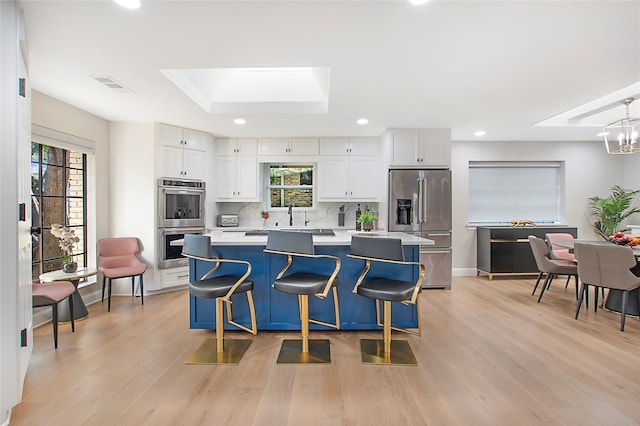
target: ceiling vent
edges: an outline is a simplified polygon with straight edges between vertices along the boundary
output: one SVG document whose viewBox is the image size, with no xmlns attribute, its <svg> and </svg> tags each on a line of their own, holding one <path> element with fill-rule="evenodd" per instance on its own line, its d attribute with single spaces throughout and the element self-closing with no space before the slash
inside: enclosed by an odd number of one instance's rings
<svg viewBox="0 0 640 426">
<path fill-rule="evenodd" d="M 109 76 L 99 76 L 93 75 L 95 76 L 89 76 L 94 79 L 100 83 L 113 90 L 128 93 L 134 93 L 133 91 L 126 87 Z"/>
</svg>

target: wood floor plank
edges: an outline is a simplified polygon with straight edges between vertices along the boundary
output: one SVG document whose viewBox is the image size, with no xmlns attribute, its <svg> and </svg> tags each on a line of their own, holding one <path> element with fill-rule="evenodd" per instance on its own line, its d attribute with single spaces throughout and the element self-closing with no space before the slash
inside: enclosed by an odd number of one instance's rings
<svg viewBox="0 0 640 426">
<path fill-rule="evenodd" d="M 328 338 L 331 342 L 332 363 L 328 365 L 277 365 L 276 359 L 283 339 L 298 338 L 298 332 L 260 332 L 255 336 L 242 332 L 227 332 L 225 337 L 253 340 L 238 366 L 184 365 L 184 360 L 206 339 L 216 336 L 211 330 L 189 330 L 188 292 L 180 291 L 147 297 L 143 307 L 138 298 L 114 297 L 110 313 L 102 303 L 90 305 L 88 318 L 77 322 L 75 334 L 64 324 L 60 326 L 59 349 L 53 350 L 50 324 L 34 329 L 34 348 L 26 379 L 21 403 L 12 410 L 11 425 L 317 425 L 321 426 L 382 425 L 640 425 L 639 395 L 640 391 L 640 320 L 629 316 L 624 333 L 619 331 L 619 315 L 603 309 L 583 309 L 578 320 L 574 319 L 576 304 L 574 289 L 557 279 L 539 304 L 532 294 L 535 278 L 454 277 L 452 290 L 425 290 L 421 296 L 422 337 L 394 333 L 392 338 L 408 340 L 420 365 L 411 367 L 367 365 L 361 362 L 359 344 L 360 338 L 381 338 L 382 331 L 312 331 L 312 338 Z"/>
</svg>

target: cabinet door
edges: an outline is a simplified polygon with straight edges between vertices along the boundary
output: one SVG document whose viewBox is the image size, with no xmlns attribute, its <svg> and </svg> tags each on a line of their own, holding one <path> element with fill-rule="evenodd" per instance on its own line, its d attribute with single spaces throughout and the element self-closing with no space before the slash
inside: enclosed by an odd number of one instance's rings
<svg viewBox="0 0 640 426">
<path fill-rule="evenodd" d="M 418 165 L 418 157 L 419 131 L 415 129 L 398 129 L 394 130 L 390 130 L 390 151 L 391 157 L 390 161 L 392 165 Z"/>
<path fill-rule="evenodd" d="M 319 155 L 319 139 L 315 138 L 294 138 L 289 140 L 289 155 L 308 156 L 315 156 Z"/>
<path fill-rule="evenodd" d="M 238 156 L 236 159 L 236 192 L 235 197 L 240 200 L 247 201 L 257 201 L 258 192 L 257 189 L 257 183 L 258 179 L 257 174 L 257 162 L 256 157 L 246 157 Z"/>
<path fill-rule="evenodd" d="M 378 155 L 378 138 L 353 138 L 349 140 L 349 155 Z"/>
<path fill-rule="evenodd" d="M 349 194 L 350 198 L 357 200 L 377 200 L 379 196 L 378 187 L 379 177 L 377 163 L 377 157 L 363 156 L 352 156 L 350 159 L 350 190 Z"/>
<path fill-rule="evenodd" d="M 348 180 L 349 172 L 348 157 L 344 156 L 339 156 L 335 157 L 320 158 L 318 171 L 319 177 L 318 200 L 344 200 L 348 199 L 349 194 Z"/>
<path fill-rule="evenodd" d="M 236 153 L 236 139 L 228 138 L 216 138 L 214 142 L 215 152 L 216 156 L 234 156 Z"/>
<path fill-rule="evenodd" d="M 234 198 L 236 190 L 236 164 L 235 157 L 231 156 L 221 156 L 216 159 L 216 171 L 217 181 L 215 186 L 216 188 L 216 199 L 226 201 L 232 200 Z"/>
<path fill-rule="evenodd" d="M 236 154 L 240 156 L 257 156 L 257 139 L 253 138 L 240 138 L 236 140 Z"/>
<path fill-rule="evenodd" d="M 349 139 L 345 138 L 322 138 L 319 143 L 320 155 L 331 155 L 335 156 L 342 155 L 347 155 L 349 152 Z"/>
<path fill-rule="evenodd" d="M 161 146 L 162 168 L 162 177 L 182 178 L 184 177 L 183 173 L 184 169 L 183 154 L 183 150 L 181 147 L 169 146 Z"/>
<path fill-rule="evenodd" d="M 208 143 L 209 135 L 203 132 L 196 131 L 188 129 L 183 129 L 183 142 L 184 147 L 188 149 L 202 151 L 206 151 Z"/>
<path fill-rule="evenodd" d="M 183 177 L 191 179 L 205 180 L 205 157 L 204 152 L 195 150 L 187 149 L 183 149 Z"/>
<path fill-rule="evenodd" d="M 426 166 L 441 166 L 450 167 L 450 154 L 451 150 L 450 135 L 450 129 L 422 129 L 420 132 L 420 146 L 419 153 L 420 163 Z"/>
<path fill-rule="evenodd" d="M 161 145 L 179 147 L 183 147 L 183 128 L 160 123 L 157 126 L 157 143 Z"/>
<path fill-rule="evenodd" d="M 274 138 L 268 139 L 258 139 L 259 151 L 259 155 L 263 155 L 268 156 L 268 155 L 279 156 L 286 155 L 288 154 L 289 146 L 288 139 Z"/>
</svg>

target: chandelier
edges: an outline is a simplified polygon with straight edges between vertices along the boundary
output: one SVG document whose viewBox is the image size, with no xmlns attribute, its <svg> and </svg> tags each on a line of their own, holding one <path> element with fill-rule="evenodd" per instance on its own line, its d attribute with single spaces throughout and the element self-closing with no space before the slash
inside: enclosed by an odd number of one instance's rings
<svg viewBox="0 0 640 426">
<path fill-rule="evenodd" d="M 608 154 L 631 154 L 640 151 L 640 146 L 638 146 L 638 130 L 640 130 L 640 118 L 630 118 L 629 113 L 629 105 L 636 99 L 632 98 L 628 98 L 621 101 L 626 107 L 626 117 L 609 124 L 603 127 L 604 141 Z"/>
</svg>

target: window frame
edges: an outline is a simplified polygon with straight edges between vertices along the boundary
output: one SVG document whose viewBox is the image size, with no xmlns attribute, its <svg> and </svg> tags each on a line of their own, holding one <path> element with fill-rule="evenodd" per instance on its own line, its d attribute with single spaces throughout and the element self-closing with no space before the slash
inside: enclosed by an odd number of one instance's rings
<svg viewBox="0 0 640 426">
<path fill-rule="evenodd" d="M 292 206 L 293 209 L 311 210 L 315 209 L 317 196 L 317 163 L 304 162 L 274 162 L 264 163 L 265 193 L 265 200 L 264 200 L 266 208 L 271 211 L 281 211 L 288 210 L 288 206 L 275 207 L 271 205 L 271 190 L 274 189 L 281 190 L 294 189 L 311 190 L 312 196 L 311 206 Z M 271 168 L 275 166 L 288 167 L 304 167 L 312 169 L 312 185 L 271 185 Z"/>
</svg>

